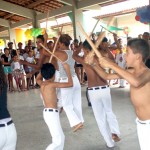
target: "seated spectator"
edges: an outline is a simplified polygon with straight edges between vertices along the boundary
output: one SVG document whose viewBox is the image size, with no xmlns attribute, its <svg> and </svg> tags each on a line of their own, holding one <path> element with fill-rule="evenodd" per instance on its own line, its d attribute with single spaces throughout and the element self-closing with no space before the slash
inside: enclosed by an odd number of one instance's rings
<svg viewBox="0 0 150 150">
<path fill-rule="evenodd" d="M 23 92 L 25 90 L 25 86 L 24 71 L 23 67 L 19 62 L 19 60 L 17 55 L 16 55 L 14 56 L 13 56 L 12 60 L 13 58 L 13 60 L 11 64 L 12 74 L 16 82 L 17 89 L 20 93 L 21 89 Z"/>
</svg>

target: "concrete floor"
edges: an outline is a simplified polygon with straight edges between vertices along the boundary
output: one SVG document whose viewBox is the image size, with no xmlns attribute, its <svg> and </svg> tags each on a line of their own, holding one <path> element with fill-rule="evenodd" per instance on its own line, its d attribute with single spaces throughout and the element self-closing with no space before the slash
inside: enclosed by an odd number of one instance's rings
<svg viewBox="0 0 150 150">
<path fill-rule="evenodd" d="M 10 111 L 12 117 L 15 123 L 18 136 L 17 150 L 45 150 L 47 146 L 51 143 L 51 137 L 48 129 L 43 119 L 42 114 L 43 107 L 42 102 L 39 95 L 40 94 L 39 89 L 34 89 L 27 92 L 23 92 L 19 93 L 17 92 L 8 94 L 8 107 Z M 99 131 L 95 120 L 93 114 L 91 107 L 88 107 L 85 95 L 85 88 L 87 87 L 82 87 L 82 91 L 83 113 L 85 121 L 83 129 L 75 133 L 73 133 L 69 125 L 65 112 L 60 115 L 62 127 L 65 135 L 65 146 L 64 150 L 106 150 L 105 143 Z M 124 89 L 120 89 L 114 86 L 115 87 L 111 87 L 112 98 L 113 108 L 114 113 L 115 113 L 119 123 L 121 134 L 121 141 L 117 145 L 116 150 L 140 150 L 137 137 L 135 119 L 136 118 L 133 107 L 130 101 L 129 96 L 129 89 L 128 87 Z"/>
</svg>

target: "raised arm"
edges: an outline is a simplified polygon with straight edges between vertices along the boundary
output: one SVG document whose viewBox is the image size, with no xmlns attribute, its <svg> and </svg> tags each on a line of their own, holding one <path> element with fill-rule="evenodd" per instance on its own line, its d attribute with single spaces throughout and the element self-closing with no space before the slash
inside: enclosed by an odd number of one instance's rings
<svg viewBox="0 0 150 150">
<path fill-rule="evenodd" d="M 78 55 L 81 51 L 81 47 L 80 47 L 76 48 L 77 49 L 73 52 L 73 56 L 72 56 L 75 61 L 80 63 L 83 64 L 84 64 L 84 59 Z"/>
<path fill-rule="evenodd" d="M 40 72 L 36 78 L 36 83 L 41 86 L 43 82 L 43 78 L 41 74 Z"/>
<path fill-rule="evenodd" d="M 119 75 L 114 73 L 115 74 L 110 74 L 106 73 L 104 69 L 97 64 L 95 63 L 96 64 L 91 64 L 91 65 L 95 71 L 96 71 L 99 76 L 106 80 L 118 79 L 121 78 Z"/>
<path fill-rule="evenodd" d="M 114 33 L 113 35 L 115 43 L 116 43 L 118 49 L 120 49 L 120 45 L 117 38 L 117 34 Z"/>
<path fill-rule="evenodd" d="M 135 87 L 136 88 L 141 87 L 147 83 L 148 82 L 150 82 L 150 70 L 148 69 L 146 69 L 143 73 L 142 72 L 140 76 L 135 76 L 135 73 L 134 75 L 133 70 L 129 72 L 130 71 L 125 70 L 120 67 L 115 63 L 105 58 L 102 58 L 100 61 L 101 66 L 105 68 L 105 67 L 113 69 L 117 74 L 129 82 L 131 86 Z"/>
<path fill-rule="evenodd" d="M 97 61 L 98 58 L 91 54 L 88 54 L 85 59 L 85 62 L 93 67 L 93 68 L 97 73 L 99 76 L 106 80 L 117 79 L 121 77 L 117 74 L 110 74 L 106 73 L 104 69 L 100 66 L 98 60 Z M 100 57 L 99 59 L 101 59 Z"/>
</svg>

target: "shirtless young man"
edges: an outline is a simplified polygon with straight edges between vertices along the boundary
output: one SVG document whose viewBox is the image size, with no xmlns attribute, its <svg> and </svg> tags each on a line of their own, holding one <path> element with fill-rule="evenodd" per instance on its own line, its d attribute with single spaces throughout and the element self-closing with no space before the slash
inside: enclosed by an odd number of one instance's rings
<svg viewBox="0 0 150 150">
<path fill-rule="evenodd" d="M 48 63 L 50 59 L 50 57 L 48 54 L 47 56 L 45 50 L 41 47 L 40 43 L 44 45 L 46 42 L 47 44 L 47 40 L 46 35 L 42 36 L 44 35 L 39 35 L 36 40 L 37 46 L 38 49 L 40 54 L 39 54 L 40 56 L 37 64 L 32 64 L 25 61 L 21 61 L 22 64 L 29 66 L 34 68 L 34 71 L 29 74 L 33 74 L 40 70 L 43 64 Z M 57 71 L 58 69 L 58 67 L 57 62 L 53 56 L 52 62 L 51 62 L 55 67 Z"/>
<path fill-rule="evenodd" d="M 52 143 L 45 149 L 48 150 L 63 150 L 64 146 L 64 142 L 65 138 L 61 127 L 59 116 L 59 112 L 57 106 L 57 99 L 56 88 L 61 88 L 72 87 L 73 85 L 72 77 L 70 72 L 69 65 L 65 63 L 66 64 L 62 64 L 66 72 L 68 79 L 68 81 L 66 82 L 61 82 L 61 83 L 53 81 L 55 80 L 55 70 L 56 72 L 54 65 L 50 63 L 46 63 L 45 65 L 44 63 L 41 69 L 41 74 L 40 72 L 36 79 L 37 83 L 39 84 L 41 88 L 40 88 L 42 96 L 44 102 L 44 106 L 43 115 L 45 121 L 50 131 L 52 138 Z M 44 81 L 43 82 L 43 77 L 46 80 Z"/>
<path fill-rule="evenodd" d="M 145 66 L 145 62 L 146 60 L 150 55 L 150 49 L 149 45 L 145 40 L 141 39 L 132 39 L 128 41 L 127 47 L 127 51 L 125 59 L 128 67 L 132 67 L 134 69 L 127 71 L 119 67 L 118 65 L 111 61 L 106 58 L 103 58 L 99 59 L 101 66 L 105 68 L 110 68 L 114 70 L 117 74 L 106 74 L 101 67 L 99 67 L 97 63 L 92 63 L 93 59 L 87 58 L 88 62 L 88 63 L 92 65 L 94 70 L 102 77 L 105 79 L 112 79 L 123 78 L 127 80 L 130 84 L 131 86 L 130 90 L 131 100 L 134 106 L 137 117 L 136 121 L 137 125 L 137 129 L 139 141 L 141 149 L 142 150 L 149 150 L 150 148 L 150 140 L 149 142 L 150 136 L 150 69 L 149 69 Z"/>
<path fill-rule="evenodd" d="M 119 135 L 120 134 L 117 119 L 116 121 L 116 117 L 112 111 L 111 97 L 110 93 L 110 89 L 107 83 L 107 80 L 102 79 L 90 65 L 86 64 L 84 58 L 85 60 L 86 55 L 92 50 L 88 42 L 86 40 L 83 44 L 84 57 L 79 57 L 78 54 L 80 51 L 80 49 L 76 50 L 73 55 L 73 58 L 78 62 L 82 64 L 84 68 L 87 75 L 88 83 L 88 90 L 89 96 L 92 106 L 93 111 L 100 131 L 107 145 L 107 147 L 112 148 L 115 146 L 115 140 L 116 142 L 120 140 Z"/>
</svg>

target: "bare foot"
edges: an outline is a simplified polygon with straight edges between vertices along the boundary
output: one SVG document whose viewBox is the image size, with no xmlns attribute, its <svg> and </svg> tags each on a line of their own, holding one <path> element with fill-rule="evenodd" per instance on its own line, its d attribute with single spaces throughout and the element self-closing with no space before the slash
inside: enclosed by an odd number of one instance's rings
<svg viewBox="0 0 150 150">
<path fill-rule="evenodd" d="M 83 123 L 80 123 L 78 124 L 73 127 L 73 132 L 77 132 L 76 131 L 83 128 Z"/>
<path fill-rule="evenodd" d="M 112 138 L 115 142 L 119 142 L 121 140 L 118 136 L 117 134 L 112 134 Z"/>
</svg>

